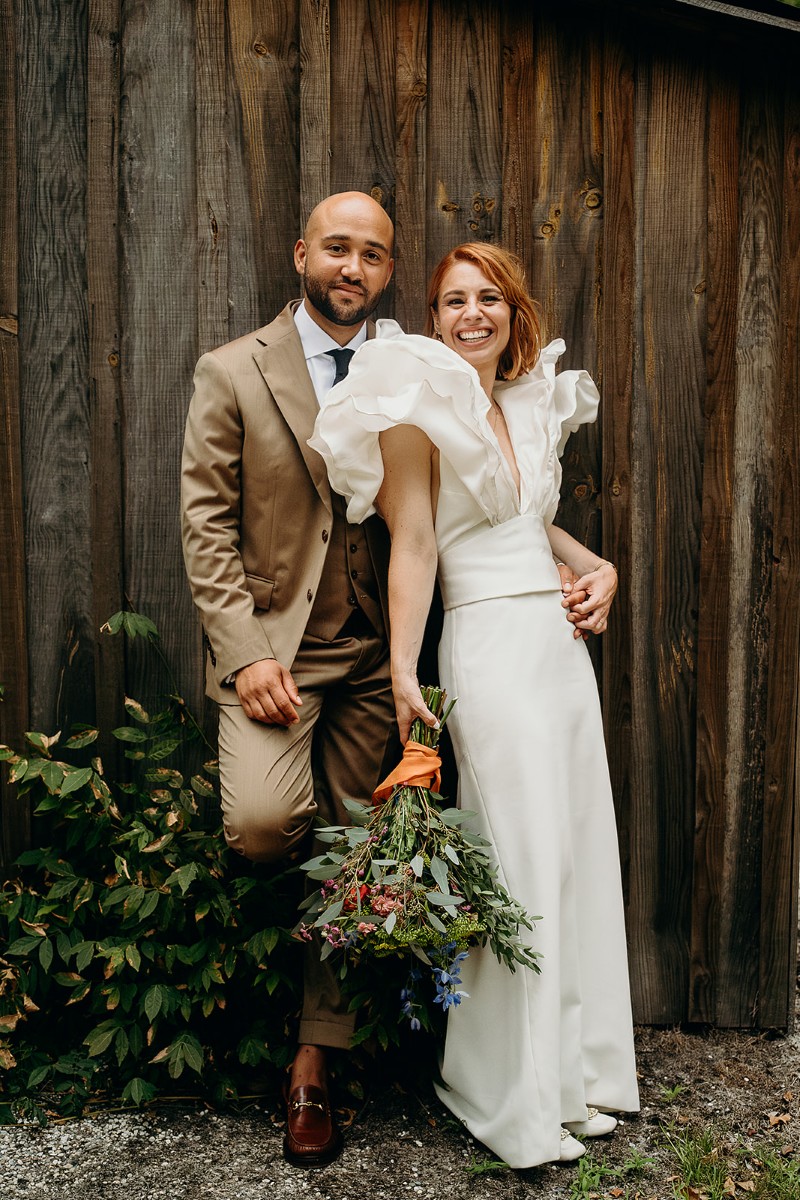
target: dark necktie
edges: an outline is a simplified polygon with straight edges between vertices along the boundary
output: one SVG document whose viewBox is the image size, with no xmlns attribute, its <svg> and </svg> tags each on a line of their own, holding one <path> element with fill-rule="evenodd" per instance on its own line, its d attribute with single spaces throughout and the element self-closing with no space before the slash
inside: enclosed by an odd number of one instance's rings
<svg viewBox="0 0 800 1200">
<path fill-rule="evenodd" d="M 334 359 L 336 366 L 335 376 L 332 387 L 334 386 L 348 375 L 350 361 L 353 357 L 354 351 L 349 349 L 339 349 L 325 352 Z"/>
</svg>

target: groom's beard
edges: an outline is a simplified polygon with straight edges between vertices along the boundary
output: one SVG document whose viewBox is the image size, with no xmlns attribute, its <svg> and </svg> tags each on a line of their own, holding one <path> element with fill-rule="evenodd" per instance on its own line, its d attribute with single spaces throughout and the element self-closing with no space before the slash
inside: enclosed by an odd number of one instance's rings
<svg viewBox="0 0 800 1200">
<path fill-rule="evenodd" d="M 322 280 L 306 271 L 303 275 L 305 294 L 312 306 L 327 319 L 335 324 L 347 327 L 363 323 L 377 307 L 386 289 L 385 287 L 376 292 L 369 292 L 360 284 L 348 284 L 361 289 L 362 297 L 360 302 L 355 296 L 349 303 L 338 299 L 330 294 L 334 284 Z"/>
</svg>

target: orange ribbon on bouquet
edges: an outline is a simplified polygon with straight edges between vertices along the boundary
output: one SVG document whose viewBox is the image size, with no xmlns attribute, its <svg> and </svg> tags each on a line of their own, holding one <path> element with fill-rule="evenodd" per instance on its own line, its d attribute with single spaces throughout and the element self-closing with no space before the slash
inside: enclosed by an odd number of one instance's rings
<svg viewBox="0 0 800 1200">
<path fill-rule="evenodd" d="M 374 802 L 388 798 L 396 787 L 403 785 L 425 787 L 438 792 L 441 784 L 441 769 L 442 761 L 435 749 L 410 740 L 405 745 L 401 762 L 374 791 L 372 798 Z"/>
</svg>

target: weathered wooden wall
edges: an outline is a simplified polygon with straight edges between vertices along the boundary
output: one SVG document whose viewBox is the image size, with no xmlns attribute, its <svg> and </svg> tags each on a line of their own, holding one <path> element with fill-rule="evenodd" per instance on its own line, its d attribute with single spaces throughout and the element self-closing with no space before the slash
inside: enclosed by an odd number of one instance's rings
<svg viewBox="0 0 800 1200">
<path fill-rule="evenodd" d="M 421 327 L 426 275 L 445 249 L 469 237 L 502 242 L 521 253 L 551 334 L 566 337 L 566 365 L 586 365 L 601 382 L 602 422 L 572 440 L 565 465 L 564 521 L 619 565 L 622 587 L 600 664 L 621 838 L 636 1017 L 651 1022 L 690 1020 L 767 1027 L 790 1020 L 796 923 L 800 473 L 800 88 L 796 68 L 799 34 L 665 4 L 659 16 L 642 6 L 481 0 L 124 0 L 0 0 L 0 253 L 0 377 L 4 386 L 0 438 L 0 679 L 8 685 L 0 714 L 2 740 L 118 714 L 124 691 L 144 698 L 162 685 L 149 661 L 98 635 L 99 624 L 127 598 L 156 621 L 184 693 L 201 707 L 201 645 L 183 574 L 177 522 L 179 453 L 193 365 L 200 352 L 266 322 L 297 290 L 290 252 L 305 214 L 327 192 L 356 187 L 375 194 L 397 221 L 397 278 L 387 306 L 410 330 Z M 6 792 L 2 830 L 7 857 L 30 837 L 29 814 Z"/>
</svg>

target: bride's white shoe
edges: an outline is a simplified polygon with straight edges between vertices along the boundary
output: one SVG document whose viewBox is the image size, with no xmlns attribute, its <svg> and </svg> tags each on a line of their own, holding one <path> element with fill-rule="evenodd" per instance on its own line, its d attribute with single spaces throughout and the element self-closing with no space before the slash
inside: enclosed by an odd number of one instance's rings
<svg viewBox="0 0 800 1200">
<path fill-rule="evenodd" d="M 569 1133 L 582 1137 L 597 1137 L 606 1135 L 612 1132 L 617 1126 L 617 1119 L 607 1113 L 601 1113 L 596 1107 L 587 1107 L 587 1120 L 576 1122 L 565 1122 L 564 1127 Z"/>
<path fill-rule="evenodd" d="M 559 1158 L 559 1162 L 569 1162 L 574 1161 L 581 1157 L 586 1151 L 586 1147 L 572 1136 L 567 1128 L 562 1127 L 561 1132 L 561 1142 Z"/>
</svg>

